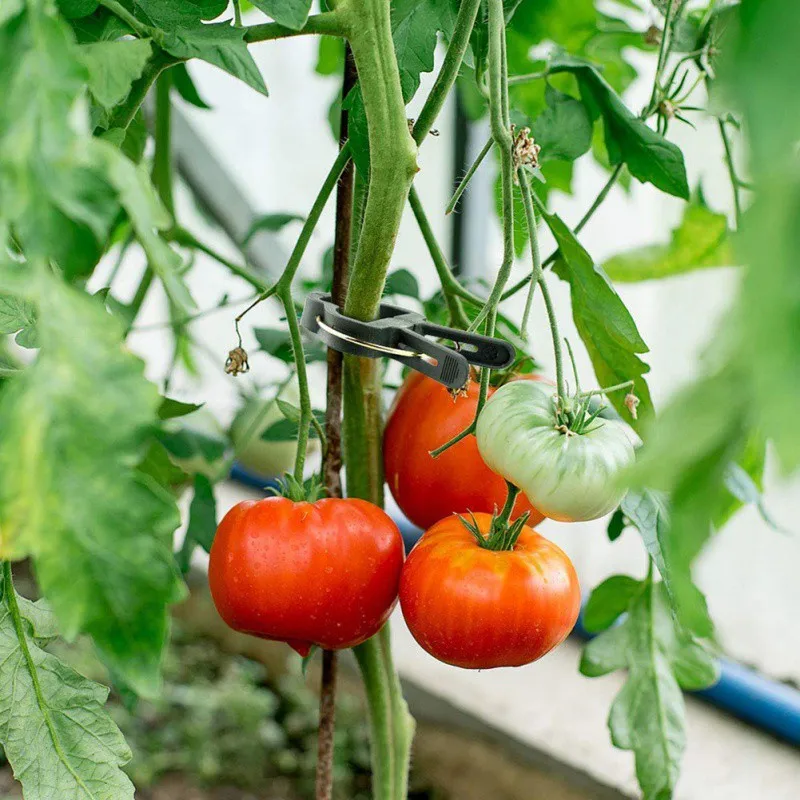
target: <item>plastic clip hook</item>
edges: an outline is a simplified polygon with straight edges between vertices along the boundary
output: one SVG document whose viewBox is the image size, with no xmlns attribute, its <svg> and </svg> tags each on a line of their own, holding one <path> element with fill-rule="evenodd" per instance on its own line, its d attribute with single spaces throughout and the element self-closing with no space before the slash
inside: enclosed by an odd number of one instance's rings
<svg viewBox="0 0 800 800">
<path fill-rule="evenodd" d="M 356 320 L 343 315 L 327 293 L 313 292 L 307 296 L 301 322 L 303 328 L 321 340 L 329 347 L 343 353 L 372 358 L 387 356 L 420 372 L 450 388 L 460 388 L 467 383 L 470 365 L 493 369 L 501 369 L 510 365 L 515 357 L 514 347 L 504 340 L 429 323 L 421 314 L 388 304 L 380 304 L 378 318 L 368 322 Z M 428 337 L 443 338 L 454 343 L 457 349 L 445 346 Z"/>
</svg>

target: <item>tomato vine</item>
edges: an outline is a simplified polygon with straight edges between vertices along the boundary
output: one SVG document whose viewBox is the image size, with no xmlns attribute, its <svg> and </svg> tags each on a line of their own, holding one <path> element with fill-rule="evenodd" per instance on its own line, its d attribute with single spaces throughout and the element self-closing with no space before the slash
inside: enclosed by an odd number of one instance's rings
<svg viewBox="0 0 800 800">
<path fill-rule="evenodd" d="M 31 799 L 51 791 L 121 800 L 134 794 L 122 768 L 130 753 L 102 707 L 103 691 L 42 648 L 56 633 L 91 636 L 117 684 L 142 695 L 157 693 L 170 606 L 181 598 L 194 547 L 211 548 L 217 514 L 212 485 L 227 477 L 239 447 L 252 442 L 291 445 L 289 494 L 304 496 L 310 446 L 320 442 L 326 493 L 339 498 L 345 466 L 347 497 L 384 505 L 384 375 L 381 362 L 323 351 L 301 338 L 296 289 L 312 236 L 335 189 L 336 221 L 331 263 L 319 280 L 303 273 L 303 288 L 331 290 L 347 317 L 372 320 L 388 283 L 421 301 L 427 315 L 455 327 L 507 338 L 522 351 L 514 370 L 531 361 L 527 330 L 540 295 L 552 340 L 556 388 L 506 375 L 496 392 L 486 368 L 463 400 L 475 403 L 471 421 L 430 455 L 478 441 L 470 463 L 512 479 L 504 508 L 485 520 L 444 532 L 461 546 L 516 557 L 518 542 L 550 552 L 513 512 L 519 491 L 555 519 L 587 519 L 612 510 L 611 538 L 628 526 L 639 529 L 649 558 L 646 578 L 615 576 L 597 587 L 586 608 L 587 625 L 601 635 L 585 649 L 581 670 L 590 677 L 627 667 L 629 676 L 608 720 L 615 741 L 633 751 L 644 796 L 673 796 L 685 737 L 681 690 L 714 681 L 713 624 L 690 570 L 704 543 L 745 500 L 759 507 L 767 439 L 787 470 L 800 465 L 800 429 L 792 404 L 798 395 L 796 246 L 797 176 L 793 160 L 798 118 L 791 108 L 778 121 L 773 110 L 794 88 L 797 18 L 791 0 L 709 2 L 696 9 L 676 0 L 655 0 L 647 15 L 625 3 L 612 14 L 588 0 L 558 0 L 544 7 L 532 0 L 329 0 L 313 15 L 309 0 L 258 0 L 249 11 L 221 0 L 6 0 L 0 13 L 0 437 L 0 556 L 3 560 L 0 628 L 0 690 L 14 681 L 14 703 L 0 707 L 2 745 Z M 237 258 L 220 252 L 179 218 L 172 146 L 174 97 L 205 107 L 185 65 L 196 58 L 223 69 L 264 97 L 268 89 L 249 49 L 258 43 L 318 35 L 339 80 L 339 147 L 307 216 L 280 214 L 254 222 Z M 712 369 L 672 401 L 657 420 L 647 382 L 646 344 L 614 284 L 667 276 L 740 262 L 743 288 L 720 332 Z M 454 91 L 474 117 L 488 116 L 491 136 L 457 185 L 444 213 L 453 213 L 476 172 L 494 157 L 503 252 L 487 286 L 461 278 L 449 265 L 417 188 L 418 153 Z M 266 300 L 281 305 L 286 326 L 254 329 L 261 350 L 286 365 L 286 374 L 236 438 L 212 421 L 203 429 L 201 403 L 181 403 L 167 396 L 176 369 L 195 370 L 195 354 L 207 355 L 191 326 L 214 312 L 235 314 L 229 372 L 246 372 L 250 365 L 240 327 Z M 414 727 L 395 668 L 388 625 L 354 650 L 365 685 L 372 741 L 373 791 L 377 800 L 405 799 Z M 602 268 L 578 239 L 616 187 L 633 179 L 687 203 L 669 243 L 614 255 Z M 564 498 L 570 475 L 545 488 L 515 456 L 525 435 L 540 459 L 555 435 L 561 456 L 603 436 L 604 467 L 628 465 L 633 449 L 616 414 L 645 441 L 627 478 L 629 493 L 590 471 Z M 666 134 L 703 112 L 716 124 L 738 239 L 690 180 L 680 149 Z M 130 334 L 155 327 L 138 320 L 155 289 L 165 293 L 172 350 L 159 392 L 127 345 Z M 441 287 L 433 298 L 421 298 L 413 275 L 388 272 L 407 205 L 417 224 Z M 587 209 L 572 227 L 552 210 L 551 191 L 571 188 L 573 161 L 592 157 L 609 174 Z M 296 243 L 276 280 L 248 263 L 244 245 L 261 226 L 274 231 L 300 221 Z M 205 255 L 251 293 L 198 309 L 187 280 L 196 253 Z M 317 798 L 331 795 L 336 652 L 324 651 Z M 581 390 L 571 344 L 564 342 L 550 287 L 557 278 L 568 285 L 575 326 L 602 389 Z M 645 107 L 634 114 L 621 97 L 636 72 L 623 53 L 629 46 L 649 55 L 654 77 Z M 30 603 L 14 589 L 11 562 L 31 558 L 45 602 Z M 327 359 L 326 410 L 314 409 L 306 364 Z M 451 663 L 497 665 L 543 654 L 537 653 L 450 654 Z M 442 42 L 444 55 L 415 121 L 406 111 Z M 174 494 L 193 492 L 184 544 L 170 552 L 179 517 Z M 520 325 L 508 317 L 506 301 L 527 289 Z M 566 614 L 546 644 L 559 642 L 575 617 Z M 526 243 L 530 261 L 516 281 L 511 275 Z M 541 229 L 550 230 L 556 247 L 542 259 Z M 573 364 L 574 393 L 564 370 L 563 346 Z M 631 737 L 645 707 L 654 722 Z M 29 753 L 23 745 L 45 728 L 49 734 Z M 119 291 L 121 275 L 130 276 L 131 294 Z M 702 432 L 687 452 L 686 430 Z M 81 709 L 81 725 L 68 716 L 73 706 Z M 414 617 L 422 641 L 427 620 Z M 747 146 L 748 170 L 737 161 Z"/>
</svg>

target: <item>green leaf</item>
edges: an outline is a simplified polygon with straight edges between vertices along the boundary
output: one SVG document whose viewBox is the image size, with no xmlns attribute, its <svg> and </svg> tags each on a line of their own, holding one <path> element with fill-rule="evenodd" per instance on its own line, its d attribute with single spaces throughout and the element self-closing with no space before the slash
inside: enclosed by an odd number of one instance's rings
<svg viewBox="0 0 800 800">
<path fill-rule="evenodd" d="M 30 348 L 38 348 L 38 337 L 36 325 L 36 313 L 35 306 L 27 300 L 11 295 L 0 294 L 0 334 L 16 334 L 15 340 L 21 347 Z"/>
<path fill-rule="evenodd" d="M 615 165 L 621 163 L 626 164 L 631 174 L 642 182 L 649 182 L 666 193 L 689 200 L 689 189 L 683 155 L 679 148 L 652 129 L 640 118 L 632 114 L 616 92 L 592 65 L 582 60 L 563 55 L 557 57 L 551 62 L 550 71 L 554 73 L 563 72 L 574 74 L 579 83 L 583 100 L 603 118 L 606 145 L 611 163 Z"/>
<path fill-rule="evenodd" d="M 180 461 L 190 461 L 196 458 L 208 464 L 213 464 L 223 457 L 226 449 L 226 441 L 220 437 L 207 432 L 195 429 L 188 424 L 175 430 L 158 432 L 158 439 L 170 454 Z"/>
<path fill-rule="evenodd" d="M 417 299 L 420 299 L 420 291 L 418 282 L 415 276 L 407 269 L 403 268 L 391 272 L 387 277 L 384 292 L 385 296 L 400 295 Z"/>
<path fill-rule="evenodd" d="M 294 359 L 291 342 L 291 337 L 288 330 L 265 328 L 255 328 L 253 332 L 262 350 L 272 356 L 286 363 L 293 363 Z M 326 350 L 318 341 L 304 344 L 305 361 L 309 363 L 326 360 Z"/>
<path fill-rule="evenodd" d="M 299 430 L 299 409 L 297 420 L 293 420 L 288 418 L 281 419 L 271 425 L 261 434 L 260 440 L 270 442 L 276 442 L 297 441 Z M 321 410 L 313 410 L 312 413 L 322 427 L 325 423 L 325 413 Z M 318 437 L 315 426 L 312 425 L 309 430 L 309 437 L 313 439 Z M 288 402 L 285 406 L 291 406 Z M 282 412 L 285 410 L 281 408 Z"/>
<path fill-rule="evenodd" d="M 134 39 L 111 42 L 100 42 L 83 45 L 78 48 L 79 58 L 86 68 L 89 76 L 88 87 L 95 99 L 105 110 L 110 110 L 127 97 L 133 82 L 140 77 L 152 51 L 150 40 Z"/>
<path fill-rule="evenodd" d="M 134 798 L 134 787 L 121 768 L 132 756 L 121 733 L 103 707 L 108 695 L 108 689 L 84 678 L 54 656 L 41 649 L 39 642 L 43 635 L 41 609 L 32 613 L 35 606 L 16 595 L 12 586 L 5 586 L 3 603 L 0 607 L 0 682 L 5 688 L 0 701 L 0 742 L 17 778 L 21 781 L 26 800 L 51 800 L 55 798 L 90 797 L 96 800 L 125 800 Z"/>
<path fill-rule="evenodd" d="M 637 589 L 631 596 L 626 615 L 619 624 L 607 630 L 586 646 L 580 670 L 591 677 L 624 668 L 628 669 L 628 680 L 615 699 L 609 715 L 609 727 L 614 746 L 634 751 L 637 777 L 645 799 L 672 798 L 685 745 L 685 711 L 681 688 L 694 690 L 712 685 L 718 678 L 717 664 L 702 644 L 676 624 L 663 585 L 648 579 L 641 583 L 635 582 Z"/>
<path fill-rule="evenodd" d="M 703 635 L 708 635 L 710 624 L 705 603 L 698 600 L 698 592 L 691 580 L 691 565 L 713 532 L 712 524 L 729 502 L 724 482 L 730 463 L 737 460 L 745 445 L 748 411 L 746 398 L 741 391 L 742 378 L 736 371 L 725 369 L 682 391 L 664 411 L 646 438 L 646 445 L 637 453 L 637 462 L 631 477 L 635 486 L 663 490 L 670 498 L 669 524 L 658 521 L 656 531 L 666 569 L 665 577 L 679 617 L 687 628 Z M 625 515 L 632 516 L 624 504 Z"/>
<path fill-rule="evenodd" d="M 280 411 L 283 415 L 285 419 L 295 423 L 299 423 L 301 416 L 301 410 L 295 405 L 289 402 L 276 398 L 276 403 Z"/>
<path fill-rule="evenodd" d="M 288 224 L 295 221 L 303 222 L 306 218 L 301 215 L 283 212 L 262 215 L 255 218 L 251 224 L 242 240 L 242 247 L 247 246 L 257 232 L 264 230 L 275 232 L 279 231 Z"/>
<path fill-rule="evenodd" d="M 280 24 L 295 30 L 300 30 L 304 26 L 309 14 L 311 6 L 311 0 L 251 0 L 252 4 Z"/>
<path fill-rule="evenodd" d="M 619 538 L 625 529 L 625 519 L 621 508 L 617 508 L 612 515 L 607 526 L 607 535 L 610 541 L 613 542 Z"/>
<path fill-rule="evenodd" d="M 649 350 L 639 333 L 633 318 L 601 268 L 597 266 L 569 228 L 557 214 L 544 213 L 544 218 L 555 238 L 559 248 L 559 256 L 553 268 L 555 273 L 570 284 L 573 318 L 578 331 L 591 359 L 600 386 L 609 386 L 629 380 L 634 380 L 634 392 L 639 399 L 638 420 L 633 419 L 621 393 L 611 393 L 609 400 L 625 420 L 637 428 L 652 416 L 653 410 L 649 389 L 644 376 L 651 368 L 637 356 Z"/>
<path fill-rule="evenodd" d="M 182 402 L 164 396 L 158 409 L 158 417 L 162 420 L 171 419 L 188 415 L 202 408 L 204 404 L 195 404 Z"/>
<path fill-rule="evenodd" d="M 98 0 L 56 0 L 56 4 L 61 14 L 68 19 L 78 19 L 92 14 L 97 8 L 99 4 Z"/>
<path fill-rule="evenodd" d="M 452 33 L 458 11 L 458 4 L 452 0 L 394 0 L 391 5 L 392 32 L 401 80 L 401 86 L 406 103 L 415 95 L 420 83 L 420 74 L 433 71 L 434 66 L 434 57 L 437 41 L 437 34 L 440 30 L 448 38 Z"/>
<path fill-rule="evenodd" d="M 201 22 L 214 19 L 222 14 L 228 6 L 227 0 L 182 0 L 182 2 L 175 2 L 171 0 L 134 0 L 134 4 L 146 14 L 152 21 L 168 30 L 181 26 L 197 24 Z"/>
<path fill-rule="evenodd" d="M 178 466 L 174 462 L 165 446 L 155 439 L 151 444 L 145 456 L 137 466 L 137 471 L 142 474 L 151 478 L 161 487 L 172 490 L 188 483 L 190 478 L 189 474 Z"/>
<path fill-rule="evenodd" d="M 532 133 L 537 144 L 541 146 L 540 160 L 559 159 L 573 161 L 590 150 L 592 139 L 592 121 L 583 103 L 569 95 L 558 91 L 548 84 L 545 95 L 547 105 L 545 109 L 535 120 L 531 126 Z"/>
<path fill-rule="evenodd" d="M 606 272 L 614 282 L 632 282 L 656 279 L 689 272 L 699 269 L 729 266 L 735 263 L 735 257 L 730 243 L 727 216 L 710 211 L 701 194 L 685 207 L 683 217 L 678 227 L 672 230 L 670 243 L 644 246 L 612 257 L 604 266 Z"/>
<path fill-rule="evenodd" d="M 727 508 L 721 519 L 715 520 L 715 527 L 720 528 L 742 504 L 755 506 L 764 522 L 776 532 L 787 533 L 787 530 L 776 522 L 766 507 L 761 488 L 751 474 L 743 467 L 736 463 L 730 464 L 724 479 L 726 487 L 736 501 L 732 508 Z M 763 457 L 765 450 L 762 446 L 761 451 L 762 457 L 757 467 L 759 476 L 763 470 Z"/>
<path fill-rule="evenodd" d="M 152 185 L 145 165 L 137 166 L 123 156 L 121 152 L 108 143 L 94 139 L 92 152 L 96 164 L 103 169 L 109 181 L 116 191 L 120 202 L 128 214 L 139 241 L 148 257 L 148 264 L 159 277 L 170 300 L 183 316 L 189 315 L 196 305 L 180 273 L 182 263 L 177 253 L 158 235 L 157 231 L 168 228 L 172 222 L 170 216 L 161 203 Z"/>
<path fill-rule="evenodd" d="M 262 94 L 267 95 L 267 88 L 244 39 L 246 29 L 233 26 L 230 22 L 208 23 L 202 21 L 218 17 L 227 7 L 225 0 L 199 0 L 177 3 L 166 0 L 135 0 L 136 5 L 158 29 L 152 35 L 157 44 L 172 55 L 184 59 L 198 58 L 218 67 L 243 81 Z"/>
<path fill-rule="evenodd" d="M 342 40 L 336 37 L 326 36 L 320 36 L 319 41 L 318 57 L 315 70 L 318 74 L 326 76 L 341 74 L 344 66 L 344 44 Z"/>
<path fill-rule="evenodd" d="M 198 473 L 194 478 L 194 493 L 189 512 L 189 521 L 183 544 L 178 553 L 177 560 L 179 568 L 183 574 L 188 573 L 191 563 L 191 556 L 195 546 L 199 545 L 207 552 L 209 552 L 216 532 L 217 520 L 216 503 L 211 482 L 206 476 Z"/>
<path fill-rule="evenodd" d="M 159 401 L 158 391 L 144 379 L 142 362 L 123 348 L 123 334 L 118 322 L 96 301 L 42 273 L 31 291 L 38 306 L 41 348 L 37 361 L 6 386 L 0 399 L 0 526 L 0 552 L 4 558 L 34 557 L 37 577 L 68 638 L 83 630 L 91 635 L 107 663 L 141 693 L 152 693 L 157 686 L 161 653 L 167 633 L 167 607 L 183 594 L 171 554 L 171 537 L 180 520 L 173 497 L 134 469 L 148 443 Z"/>
<path fill-rule="evenodd" d="M 590 596 L 583 613 L 583 624 L 587 631 L 594 633 L 606 630 L 626 611 L 634 598 L 641 590 L 641 582 L 625 575 L 616 575 L 607 579 L 595 588 Z"/>
<path fill-rule="evenodd" d="M 171 68 L 170 73 L 173 85 L 183 100 L 196 107 L 208 111 L 211 107 L 200 95 L 185 63 L 180 63 Z"/>
</svg>

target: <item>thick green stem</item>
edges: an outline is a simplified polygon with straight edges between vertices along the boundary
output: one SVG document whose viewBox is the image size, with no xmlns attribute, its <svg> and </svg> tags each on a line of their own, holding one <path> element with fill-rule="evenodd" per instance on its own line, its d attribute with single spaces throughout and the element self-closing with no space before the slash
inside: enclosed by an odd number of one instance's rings
<svg viewBox="0 0 800 800">
<path fill-rule="evenodd" d="M 376 315 L 411 182 L 418 169 L 416 161 L 416 145 L 409 131 L 392 36 L 389 3 L 384 0 L 351 0 L 340 8 L 347 21 L 349 39 L 356 65 L 368 124 L 370 156 L 370 176 L 362 229 L 353 266 L 345 311 L 348 316 L 369 321 Z"/>
<path fill-rule="evenodd" d="M 441 283 L 443 295 L 448 308 L 451 325 L 464 329 L 468 327 L 469 323 L 459 298 L 458 292 L 454 290 L 453 284 L 457 282 L 436 239 L 415 188 L 412 186 L 409 195 L 409 202 L 421 232 L 430 254 Z"/>
<path fill-rule="evenodd" d="M 542 278 L 542 268 L 538 237 L 538 226 L 535 213 L 530 196 L 530 187 L 524 170 L 520 168 L 517 173 L 524 204 L 532 261 L 532 268 L 529 288 L 521 324 L 521 332 L 523 339 L 527 340 L 527 332 L 535 288 Z"/>
<path fill-rule="evenodd" d="M 374 800 L 401 800 L 395 795 L 394 782 L 396 753 L 393 744 L 394 732 L 392 722 L 391 692 L 385 669 L 381 645 L 378 635 L 353 649 L 361 674 L 366 694 L 372 761 L 372 791 Z"/>
<path fill-rule="evenodd" d="M 248 44 L 312 34 L 326 35 L 340 37 L 345 36 L 345 28 L 338 11 L 329 11 L 308 17 L 304 26 L 299 30 L 292 29 L 274 22 L 255 25 L 245 27 L 245 40 Z"/>
<path fill-rule="evenodd" d="M 508 525 L 517 497 L 521 490 L 515 485 L 507 480 L 507 497 L 503 508 L 500 514 L 497 518 L 497 525 L 505 527 Z"/>
<path fill-rule="evenodd" d="M 457 77 L 467 49 L 480 5 L 482 0 L 462 0 L 461 4 L 449 45 L 439 73 L 413 128 L 412 134 L 416 143 L 420 144 L 429 132 L 445 101 Z"/>
<path fill-rule="evenodd" d="M 368 190 L 344 311 L 350 317 L 371 321 L 376 315 L 411 182 L 417 171 L 416 145 L 409 132 L 392 35 L 389 0 L 345 0 L 336 11 L 342 13 L 356 66 L 368 125 L 370 164 Z M 344 363 L 344 437 L 348 495 L 360 497 L 382 506 L 383 492 L 380 361 L 347 356 Z M 372 746 L 375 800 L 404 800 L 411 730 L 397 722 L 408 714 L 403 702 L 392 689 L 394 678 L 377 637 L 355 648 L 368 696 Z"/>
</svg>

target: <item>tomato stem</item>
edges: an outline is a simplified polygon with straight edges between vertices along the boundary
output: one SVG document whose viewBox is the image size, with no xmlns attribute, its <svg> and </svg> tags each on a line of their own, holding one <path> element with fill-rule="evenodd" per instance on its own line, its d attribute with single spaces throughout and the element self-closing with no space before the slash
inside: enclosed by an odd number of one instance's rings
<svg viewBox="0 0 800 800">
<path fill-rule="evenodd" d="M 455 209 L 463 193 L 477 170 L 494 145 L 494 139 L 490 137 L 461 180 L 453 194 L 445 210 L 445 215 L 451 214 Z"/>
<path fill-rule="evenodd" d="M 335 651 L 323 650 L 322 655 L 322 676 L 319 708 L 320 714 L 318 737 L 318 754 L 315 791 L 315 800 L 331 800 L 333 787 L 334 740 L 335 720 L 335 702 L 337 663 L 337 655 Z"/>
</svg>

